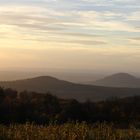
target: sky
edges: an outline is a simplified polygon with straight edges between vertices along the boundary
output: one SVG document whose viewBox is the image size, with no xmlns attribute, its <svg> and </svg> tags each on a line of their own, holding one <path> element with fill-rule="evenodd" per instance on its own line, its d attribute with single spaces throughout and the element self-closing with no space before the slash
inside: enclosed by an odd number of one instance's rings
<svg viewBox="0 0 140 140">
<path fill-rule="evenodd" d="M 0 0 L 0 61 L 1 59 L 0 68 L 2 70 L 37 70 L 58 69 L 80 71 L 107 71 L 130 72 L 140 72 L 140 0 Z"/>
</svg>

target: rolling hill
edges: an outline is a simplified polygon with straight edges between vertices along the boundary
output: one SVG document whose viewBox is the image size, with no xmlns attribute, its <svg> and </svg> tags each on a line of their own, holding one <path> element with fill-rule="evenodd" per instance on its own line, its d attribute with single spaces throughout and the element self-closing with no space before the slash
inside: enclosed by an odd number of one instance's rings
<svg viewBox="0 0 140 140">
<path fill-rule="evenodd" d="M 13 81 L 6 81 L 0 82 L 0 86 L 2 87 L 15 89 L 20 92 L 21 91 L 27 90 L 28 91 L 33 91 L 41 93 L 51 92 L 52 94 L 57 96 L 61 98 L 68 99 L 74 98 L 80 101 L 84 101 L 88 99 L 93 100 L 91 101 L 103 100 L 112 97 L 123 97 L 136 95 L 140 95 L 140 88 L 120 88 L 106 87 L 89 85 L 77 84 L 61 80 L 57 79 L 53 77 L 47 76 L 43 76 L 39 77 L 28 79 Z"/>
<path fill-rule="evenodd" d="M 88 82 L 88 84 L 100 86 L 111 87 L 123 87 L 136 88 L 140 88 L 140 79 L 135 77 L 136 76 L 131 75 L 127 73 L 116 73 L 118 74 L 114 74 L 110 76 L 108 76 L 102 79 L 98 80 L 94 82 Z"/>
</svg>

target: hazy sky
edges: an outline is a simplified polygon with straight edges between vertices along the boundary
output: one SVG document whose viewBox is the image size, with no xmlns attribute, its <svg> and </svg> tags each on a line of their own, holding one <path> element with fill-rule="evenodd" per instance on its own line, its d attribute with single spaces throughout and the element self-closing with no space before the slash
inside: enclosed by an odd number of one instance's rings
<svg viewBox="0 0 140 140">
<path fill-rule="evenodd" d="M 83 70 L 88 69 L 88 70 L 123 71 L 129 71 L 136 72 L 140 71 L 140 0 L 0 0 L 0 61 L 1 59 L 0 69 L 21 69 L 25 70 L 32 69 L 45 69 L 50 68 Z"/>
</svg>

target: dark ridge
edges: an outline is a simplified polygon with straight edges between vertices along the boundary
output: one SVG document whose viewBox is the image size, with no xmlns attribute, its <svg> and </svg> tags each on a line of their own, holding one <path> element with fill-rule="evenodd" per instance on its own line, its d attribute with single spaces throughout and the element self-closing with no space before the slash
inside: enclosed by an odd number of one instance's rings
<svg viewBox="0 0 140 140">
<path fill-rule="evenodd" d="M 49 92 L 54 95 L 60 97 L 58 98 L 67 99 L 75 99 L 79 101 L 85 101 L 88 99 L 92 101 L 104 100 L 111 97 L 125 97 L 129 96 L 140 95 L 140 88 L 130 88 L 106 87 L 103 85 L 101 86 L 77 84 L 62 80 L 49 76 L 41 76 L 39 77 L 31 78 L 29 79 L 19 80 L 7 82 L 0 82 L 0 85 L 1 87 L 10 88 L 17 90 L 19 92 L 26 90 L 30 92 L 46 93 Z M 119 76 L 123 76 L 128 77 L 126 73 L 126 75 L 122 74 L 119 74 Z M 130 79 L 134 79 L 135 81 L 135 77 Z"/>
</svg>

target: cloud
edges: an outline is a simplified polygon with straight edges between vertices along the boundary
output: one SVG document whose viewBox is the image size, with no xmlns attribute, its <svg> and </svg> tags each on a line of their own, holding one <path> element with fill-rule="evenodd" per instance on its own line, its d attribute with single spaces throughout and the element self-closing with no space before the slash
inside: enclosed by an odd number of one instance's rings
<svg viewBox="0 0 140 140">
<path fill-rule="evenodd" d="M 140 42 L 139 38 L 140 34 L 140 30 L 139 25 L 140 21 L 139 0 L 123 0 L 125 1 L 117 0 L 69 0 L 20 0 L 22 1 L 13 0 L 15 1 L 9 0 L 2 1 L 0 3 L 0 44 L 1 42 L 0 50 L 1 58 L 4 62 L 11 62 L 11 66 L 15 64 L 18 66 L 20 63 L 16 58 L 21 58 L 21 62 L 27 64 L 27 66 L 35 66 L 37 64 L 39 67 L 47 65 L 51 67 L 80 67 L 81 69 L 87 66 L 93 68 L 97 66 L 97 68 L 101 68 L 108 67 L 108 69 L 112 67 L 121 67 L 121 65 L 129 67 L 130 62 L 134 62 L 138 65 L 140 51 L 139 46 Z M 10 60 L 10 54 L 11 52 L 13 57 L 11 61 Z M 8 48 L 7 49 L 1 49 L 3 48 Z M 32 65 L 32 61 L 34 62 Z M 69 66 L 66 64 L 70 64 Z M 24 53 L 21 55 L 19 54 Z"/>
<path fill-rule="evenodd" d="M 138 11 L 131 13 L 127 18 L 128 20 L 132 20 L 139 21 L 140 23 L 140 11 Z"/>
<path fill-rule="evenodd" d="M 132 40 L 140 41 L 140 37 L 134 37 L 132 38 L 128 38 Z"/>
<path fill-rule="evenodd" d="M 81 45 L 86 47 L 89 46 L 105 46 L 115 44 L 118 37 L 120 36 L 120 42 L 126 36 L 122 36 L 122 32 L 125 32 L 133 34 L 135 33 L 139 33 L 140 31 L 137 24 L 128 21 L 138 18 L 137 19 L 139 22 L 138 12 L 132 12 L 129 17 L 127 14 L 120 11 L 116 12 L 111 10 L 112 11 L 99 11 L 95 9 L 91 10 L 87 9 L 88 10 L 77 9 L 69 11 L 69 9 L 62 9 L 58 10 L 54 7 L 47 5 L 46 6 L 39 4 L 39 6 L 35 5 L 27 5 L 27 3 L 20 5 L 15 5 L 1 6 L 0 11 L 0 27 L 5 35 L 1 36 L 4 38 L 18 39 L 21 40 L 35 42 L 46 42 L 53 46 L 56 45 L 60 46 L 61 45 L 70 45 L 77 46 Z M 62 5 L 68 1 L 57 0 L 52 2 L 56 3 L 61 1 Z M 72 0 L 69 5 L 74 4 Z M 116 34 L 116 36 L 111 36 L 111 34 Z M 44 2 L 50 2 L 48 1 L 41 1 Z M 80 3 L 78 7 L 81 7 Z M 104 3 L 104 1 L 101 2 Z M 93 1 L 96 2 L 98 1 Z"/>
</svg>

